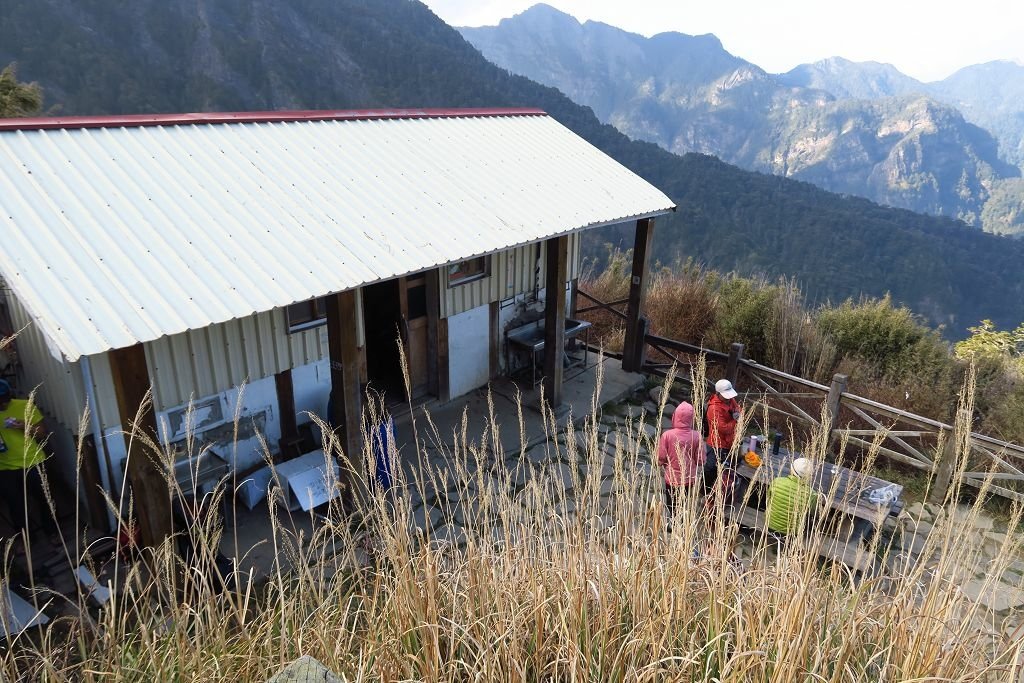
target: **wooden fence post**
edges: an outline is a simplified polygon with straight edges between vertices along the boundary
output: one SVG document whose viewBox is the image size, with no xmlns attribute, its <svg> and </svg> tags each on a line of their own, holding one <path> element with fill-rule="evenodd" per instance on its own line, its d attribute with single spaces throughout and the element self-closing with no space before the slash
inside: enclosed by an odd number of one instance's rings
<svg viewBox="0 0 1024 683">
<path fill-rule="evenodd" d="M 834 374 L 826 400 L 827 414 L 827 424 L 822 426 L 827 428 L 830 440 L 833 432 L 837 427 L 840 409 L 842 394 L 846 391 L 848 382 L 848 376 L 841 374 Z"/>
<path fill-rule="evenodd" d="M 943 429 L 941 433 L 944 437 L 943 449 L 935 454 L 937 458 L 936 477 L 929 496 L 929 501 L 938 504 L 943 503 L 953 482 L 953 478 L 957 465 L 957 452 L 956 423 L 965 420 L 969 426 L 973 415 L 968 411 L 961 409 L 958 413 L 957 420 L 951 429 Z"/>
<path fill-rule="evenodd" d="M 646 340 L 650 327 L 650 320 L 645 316 L 641 316 L 637 322 L 637 328 L 633 353 L 632 366 L 636 372 L 642 371 L 646 360 L 647 347 Z"/>
<path fill-rule="evenodd" d="M 805 360 L 805 352 L 803 347 L 801 347 L 795 353 L 792 365 L 791 374 L 795 376 L 800 377 L 802 374 L 803 365 Z"/>
<path fill-rule="evenodd" d="M 729 380 L 735 388 L 738 377 L 739 364 L 743 356 L 744 348 L 744 344 L 740 343 L 731 343 L 726 369 L 725 378 Z"/>
</svg>

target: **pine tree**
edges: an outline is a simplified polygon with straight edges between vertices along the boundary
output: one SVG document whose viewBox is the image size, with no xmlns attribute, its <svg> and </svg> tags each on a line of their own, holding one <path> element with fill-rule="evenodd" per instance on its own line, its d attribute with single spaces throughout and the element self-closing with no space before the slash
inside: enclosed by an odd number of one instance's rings
<svg viewBox="0 0 1024 683">
<path fill-rule="evenodd" d="M 11 63 L 0 72 L 0 118 L 7 118 L 33 116 L 40 112 L 42 105 L 42 92 L 37 83 L 22 83 L 17 80 L 15 63 Z"/>
</svg>

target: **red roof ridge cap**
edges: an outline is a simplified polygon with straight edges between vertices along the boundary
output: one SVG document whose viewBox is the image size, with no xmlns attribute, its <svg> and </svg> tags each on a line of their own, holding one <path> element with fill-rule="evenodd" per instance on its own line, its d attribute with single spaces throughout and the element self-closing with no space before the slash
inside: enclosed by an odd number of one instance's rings
<svg viewBox="0 0 1024 683">
<path fill-rule="evenodd" d="M 402 119 L 495 117 L 504 116 L 547 116 L 546 112 L 537 108 L 460 108 L 437 109 L 395 108 L 391 109 L 264 111 L 242 112 L 199 112 L 195 113 L 41 117 L 0 119 L 0 131 L 132 127 L 238 123 L 375 120 Z"/>
</svg>

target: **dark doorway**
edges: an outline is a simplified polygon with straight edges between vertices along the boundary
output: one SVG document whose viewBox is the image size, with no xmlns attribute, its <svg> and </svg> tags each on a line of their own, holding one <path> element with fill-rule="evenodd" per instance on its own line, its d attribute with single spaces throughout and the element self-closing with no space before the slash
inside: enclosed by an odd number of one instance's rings
<svg viewBox="0 0 1024 683">
<path fill-rule="evenodd" d="M 368 380 L 370 388 L 384 395 L 387 403 L 405 400 L 404 384 L 399 351 L 399 333 L 402 317 L 399 279 L 366 285 L 362 291 Z"/>
</svg>

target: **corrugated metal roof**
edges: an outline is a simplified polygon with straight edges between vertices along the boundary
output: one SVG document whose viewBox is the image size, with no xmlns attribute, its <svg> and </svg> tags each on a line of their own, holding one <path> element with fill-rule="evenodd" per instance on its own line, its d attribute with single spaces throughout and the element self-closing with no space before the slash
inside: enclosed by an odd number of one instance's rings
<svg viewBox="0 0 1024 683">
<path fill-rule="evenodd" d="M 3 233 L 0 273 L 59 352 L 71 360 L 284 306 L 291 303 L 589 227 L 663 213 L 673 208 L 671 199 L 543 113 L 381 113 L 361 112 L 359 116 L 330 115 L 245 119 L 224 123 L 164 120 L 155 124 L 112 119 L 74 119 L 61 128 L 10 124 L 0 131 L 0 221 Z"/>
</svg>

